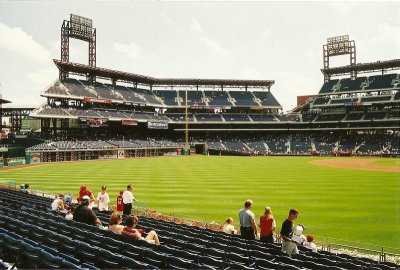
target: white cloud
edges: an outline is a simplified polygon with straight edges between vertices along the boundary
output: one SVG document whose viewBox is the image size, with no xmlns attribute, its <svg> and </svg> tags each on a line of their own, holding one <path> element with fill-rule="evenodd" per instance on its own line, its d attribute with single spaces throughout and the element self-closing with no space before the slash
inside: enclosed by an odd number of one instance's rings
<svg viewBox="0 0 400 270">
<path fill-rule="evenodd" d="M 261 32 L 260 36 L 263 38 L 267 37 L 271 35 L 271 30 L 269 29 L 265 29 L 265 30 Z"/>
<path fill-rule="evenodd" d="M 167 23 L 167 24 L 171 26 L 175 24 L 174 23 L 172 19 L 168 16 L 167 16 L 165 12 L 161 12 L 160 14 L 161 18 L 163 18 Z"/>
<path fill-rule="evenodd" d="M 203 29 L 199 22 L 195 19 L 193 18 L 191 19 L 190 20 L 190 27 L 192 31 L 200 33 L 203 33 Z"/>
<path fill-rule="evenodd" d="M 141 48 L 136 44 L 132 42 L 132 43 L 127 44 L 119 43 L 114 43 L 114 45 L 113 47 L 115 51 L 121 53 L 126 54 L 129 58 L 134 59 L 138 59 L 141 55 Z"/>
<path fill-rule="evenodd" d="M 36 41 L 28 34 L 18 27 L 13 28 L 6 25 L 0 22 L 0 48 L 5 50 L 14 52 L 22 54 L 34 60 L 41 61 L 48 61 L 51 57 L 50 52 Z"/>
<path fill-rule="evenodd" d="M 26 77 L 27 77 L 27 82 L 35 91 L 37 87 L 37 90 L 41 91 L 43 90 L 55 80 L 56 80 L 58 75 L 58 71 L 54 66 L 50 66 L 50 67 L 43 68 L 38 70 L 34 72 L 28 73 Z"/>
<path fill-rule="evenodd" d="M 246 79 L 251 79 L 260 80 L 265 79 L 265 75 L 264 77 L 259 70 L 255 68 L 249 67 L 244 67 L 240 70 L 239 74 L 239 78 Z"/>
<path fill-rule="evenodd" d="M 326 2 L 328 6 L 331 10 L 335 10 L 341 14 L 347 14 L 355 10 L 361 5 L 363 4 L 361 0 L 358 1 L 330 1 Z"/>
<path fill-rule="evenodd" d="M 380 23 L 378 26 L 379 33 L 377 36 L 377 40 L 383 44 L 387 43 L 388 42 L 398 44 L 396 45 L 400 46 L 400 38 L 399 40 L 400 34 L 400 27 L 394 26 L 384 22 L 385 23 Z"/>
<path fill-rule="evenodd" d="M 224 48 L 216 41 L 205 36 L 199 38 L 199 42 L 209 49 L 218 54 L 223 55 L 227 55 L 228 53 L 228 51 Z"/>
</svg>

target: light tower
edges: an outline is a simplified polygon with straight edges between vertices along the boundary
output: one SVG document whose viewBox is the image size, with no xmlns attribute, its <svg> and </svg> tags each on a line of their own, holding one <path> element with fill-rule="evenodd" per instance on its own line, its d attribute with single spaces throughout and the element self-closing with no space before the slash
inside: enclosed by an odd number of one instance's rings
<svg viewBox="0 0 400 270">
<path fill-rule="evenodd" d="M 61 29 L 61 62 L 69 62 L 69 39 L 72 38 L 84 41 L 89 43 L 89 52 L 88 50 L 89 58 L 89 66 L 96 67 L 96 29 L 92 27 L 92 19 L 87 18 L 72 14 L 70 16 L 70 21 L 64 20 Z M 60 72 L 59 76 L 61 80 L 65 79 L 69 74 L 65 72 Z"/>
<path fill-rule="evenodd" d="M 350 64 L 351 66 L 356 64 L 356 50 L 355 41 L 353 40 L 350 41 L 348 35 L 343 35 L 341 36 L 331 37 L 327 39 L 327 44 L 323 46 L 323 52 L 324 70 L 329 69 L 330 57 L 335 56 L 344 55 L 348 54 L 350 57 Z M 331 75 L 324 75 L 324 81 L 326 82 L 330 80 Z M 357 75 L 354 70 L 351 74 L 351 79 L 355 79 Z"/>
</svg>

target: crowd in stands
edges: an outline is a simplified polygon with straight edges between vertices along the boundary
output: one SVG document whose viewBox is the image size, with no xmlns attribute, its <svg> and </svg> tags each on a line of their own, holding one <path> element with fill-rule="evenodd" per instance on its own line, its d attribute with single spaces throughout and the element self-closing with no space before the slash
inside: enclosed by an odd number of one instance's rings
<svg viewBox="0 0 400 270">
<path fill-rule="evenodd" d="M 204 143 L 211 154 L 254 155 L 279 155 L 283 154 L 298 155 L 333 155 L 337 156 L 366 155 L 381 155 L 400 154 L 399 144 L 400 133 L 397 131 L 390 132 L 358 133 L 357 132 L 337 133 L 330 132 L 309 134 L 310 133 L 284 134 L 276 134 L 256 136 L 234 136 L 230 134 L 222 136 L 215 136 L 208 138 L 200 137 L 190 138 L 191 143 Z M 101 138 L 95 140 L 83 139 L 79 140 L 71 138 L 65 138 L 61 141 L 50 141 L 27 148 L 28 151 L 52 150 L 56 151 L 71 150 L 102 150 L 133 149 L 151 148 L 174 147 L 183 147 L 184 143 L 183 139 L 174 137 L 168 138 L 161 137 L 141 139 L 120 136 L 113 139 Z"/>
</svg>

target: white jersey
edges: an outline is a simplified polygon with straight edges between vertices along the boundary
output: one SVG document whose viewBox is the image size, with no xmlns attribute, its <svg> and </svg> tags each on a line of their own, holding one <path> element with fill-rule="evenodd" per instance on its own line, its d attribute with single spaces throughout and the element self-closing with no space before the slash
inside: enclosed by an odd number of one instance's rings
<svg viewBox="0 0 400 270">
<path fill-rule="evenodd" d="M 108 203 L 110 202 L 109 195 L 105 192 L 106 193 L 99 192 L 97 197 L 98 203 L 98 207 L 100 211 L 108 211 Z"/>
<path fill-rule="evenodd" d="M 315 244 L 312 242 L 305 242 L 303 245 L 307 248 L 312 250 L 313 252 L 317 252 L 317 248 Z"/>
</svg>

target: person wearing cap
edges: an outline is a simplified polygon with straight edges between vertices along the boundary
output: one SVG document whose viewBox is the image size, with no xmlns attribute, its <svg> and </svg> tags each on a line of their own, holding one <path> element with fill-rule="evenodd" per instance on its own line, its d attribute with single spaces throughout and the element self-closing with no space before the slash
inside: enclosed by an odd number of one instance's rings
<svg viewBox="0 0 400 270">
<path fill-rule="evenodd" d="M 257 233 L 257 227 L 255 221 L 255 217 L 254 213 L 250 210 L 252 208 L 253 202 L 251 199 L 245 201 L 244 208 L 243 208 L 239 211 L 240 229 L 241 234 L 242 238 L 249 240 L 255 240 Z"/>
<path fill-rule="evenodd" d="M 132 189 L 131 185 L 128 185 L 126 191 L 124 191 L 122 196 L 123 198 L 123 205 L 124 203 L 123 214 L 125 215 L 129 215 L 131 214 L 132 206 L 133 201 L 137 201 L 134 197 L 132 193 Z"/>
<path fill-rule="evenodd" d="M 106 191 L 107 188 L 104 184 L 101 188 L 101 192 L 99 192 L 97 196 L 98 204 L 99 211 L 108 211 L 108 205 L 110 201 L 110 199 L 108 194 Z"/>
<path fill-rule="evenodd" d="M 76 221 L 88 224 L 89 225 L 101 225 L 101 223 L 91 208 L 88 207 L 90 202 L 90 197 L 86 195 L 84 196 L 83 196 L 81 200 L 81 204 L 75 209 L 73 216 L 73 220 Z"/>
<path fill-rule="evenodd" d="M 297 220 L 298 212 L 296 209 L 290 209 L 288 217 L 283 223 L 281 229 L 280 233 L 282 240 L 282 251 L 287 254 L 291 257 L 292 254 L 296 254 L 298 253 L 297 242 L 292 239 L 293 235 L 293 222 L 296 218 Z"/>
<path fill-rule="evenodd" d="M 304 227 L 301 223 L 294 228 L 294 233 L 292 239 L 297 242 L 298 245 L 302 245 L 306 242 L 306 238 L 303 234 L 305 228 Z"/>
<path fill-rule="evenodd" d="M 302 245 L 305 246 L 307 248 L 312 250 L 312 252 L 317 252 L 317 247 L 314 242 L 313 244 L 314 236 L 312 234 L 308 234 L 306 238 L 307 241 Z"/>
</svg>

